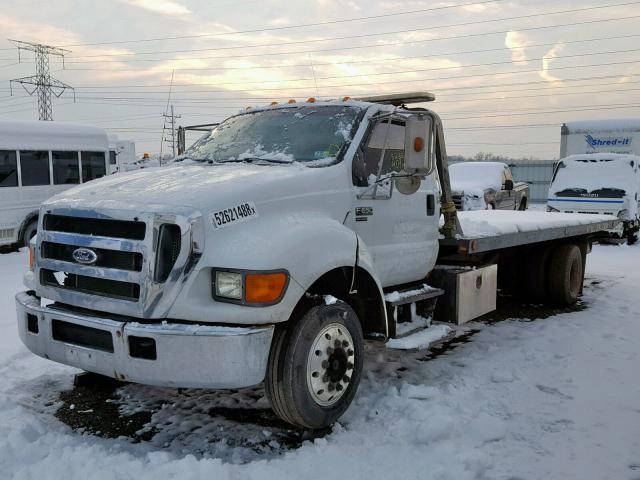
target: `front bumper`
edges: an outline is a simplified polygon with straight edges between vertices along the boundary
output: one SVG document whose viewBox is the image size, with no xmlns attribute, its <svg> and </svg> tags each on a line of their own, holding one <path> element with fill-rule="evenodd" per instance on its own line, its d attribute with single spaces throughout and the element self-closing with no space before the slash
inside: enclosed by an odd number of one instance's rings
<svg viewBox="0 0 640 480">
<path fill-rule="evenodd" d="M 264 380 L 274 325 L 255 327 L 228 327 L 170 323 L 143 324 L 87 315 L 49 306 L 41 306 L 40 299 L 31 292 L 21 292 L 16 295 L 18 327 L 21 340 L 36 355 L 61 363 L 121 380 L 150 385 L 191 388 L 237 388 L 255 385 Z"/>
</svg>

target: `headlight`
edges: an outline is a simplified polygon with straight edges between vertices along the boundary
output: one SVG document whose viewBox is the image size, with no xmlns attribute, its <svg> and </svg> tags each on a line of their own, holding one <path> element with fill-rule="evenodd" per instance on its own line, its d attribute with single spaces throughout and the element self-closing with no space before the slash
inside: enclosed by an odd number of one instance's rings
<svg viewBox="0 0 640 480">
<path fill-rule="evenodd" d="M 279 302 L 284 295 L 289 282 L 289 277 L 287 271 L 248 272 L 213 270 L 213 295 L 217 300 L 254 306 L 263 306 L 272 305 Z"/>
<path fill-rule="evenodd" d="M 553 207 L 549 206 L 547 206 L 546 211 L 549 212 L 559 212 L 559 210 Z"/>
<path fill-rule="evenodd" d="M 215 271 L 215 295 L 221 297 L 236 300 L 243 300 L 243 277 L 241 273 L 220 271 Z"/>
</svg>

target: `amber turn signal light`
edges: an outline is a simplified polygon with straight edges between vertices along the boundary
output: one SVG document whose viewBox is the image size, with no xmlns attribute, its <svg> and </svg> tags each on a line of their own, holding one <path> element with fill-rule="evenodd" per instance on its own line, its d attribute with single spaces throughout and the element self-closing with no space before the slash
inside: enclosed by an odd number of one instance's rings
<svg viewBox="0 0 640 480">
<path fill-rule="evenodd" d="M 420 152 L 423 150 L 424 146 L 424 141 L 422 137 L 415 137 L 414 140 L 414 151 L 419 153 Z"/>
<path fill-rule="evenodd" d="M 276 273 L 254 274 L 246 274 L 245 281 L 245 299 L 246 303 L 263 304 L 273 303 L 279 300 L 283 295 L 287 285 L 288 277 L 286 273 L 281 272 Z"/>
</svg>

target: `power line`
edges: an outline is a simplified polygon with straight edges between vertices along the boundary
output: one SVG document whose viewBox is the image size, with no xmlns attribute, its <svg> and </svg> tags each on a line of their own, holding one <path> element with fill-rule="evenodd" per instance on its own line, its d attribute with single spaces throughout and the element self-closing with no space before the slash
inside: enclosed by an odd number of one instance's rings
<svg viewBox="0 0 640 480">
<path fill-rule="evenodd" d="M 502 46 L 498 47 L 483 49 L 442 52 L 434 52 L 429 55 L 389 57 L 376 60 L 361 60 L 338 62 L 314 62 L 314 67 L 323 66 L 348 65 L 359 64 L 363 63 L 372 64 L 385 63 L 391 61 L 396 62 L 401 61 L 431 58 L 441 56 L 449 56 L 491 52 L 508 50 L 503 44 Z M 209 71 L 252 70 L 294 68 L 309 68 L 309 63 L 302 64 L 284 64 L 260 66 L 228 67 L 212 67 L 174 68 L 171 70 L 184 71 Z M 600 41 L 611 40 L 628 39 L 640 37 L 640 34 L 625 34 L 611 36 L 563 41 L 562 44 L 574 44 Z M 67 68 L 59 71 L 104 71 L 104 68 Z M 527 44 L 525 48 L 529 48 L 555 45 L 559 42 L 552 42 L 548 43 Z M 640 18 L 639 14 L 632 18 Z"/>
<path fill-rule="evenodd" d="M 545 16 L 596 10 L 599 9 L 639 4 L 640 1 L 636 1 L 600 6 L 585 7 L 581 8 L 538 13 L 491 19 L 479 20 L 427 27 L 418 29 L 409 29 L 380 33 L 371 33 L 339 37 L 329 37 L 320 39 L 304 40 L 266 44 L 245 45 L 195 49 L 182 49 L 159 51 L 135 52 L 128 52 L 109 54 L 78 55 L 70 57 L 75 59 L 80 58 L 90 58 L 123 57 L 141 55 L 149 55 L 183 53 L 196 52 L 229 50 L 236 49 L 246 49 L 301 44 L 330 41 L 344 40 L 376 36 L 416 32 L 430 30 L 434 28 L 442 29 L 455 27 L 475 25 Z M 575 25 L 580 23 L 578 21 L 568 25 Z M 313 53 L 313 51 L 305 51 L 304 53 Z M 457 35 L 456 38 L 460 38 L 464 36 Z M 630 18 L 637 18 L 637 16 L 627 17 Z M 603 20 L 598 20 L 599 24 Z M 430 39 L 427 41 L 432 41 L 435 39 Z M 377 47 L 382 46 L 378 44 Z"/>
<path fill-rule="evenodd" d="M 188 35 L 125 40 L 62 45 L 62 47 L 111 45 L 129 43 L 136 43 L 160 41 L 189 39 L 209 37 L 216 37 L 252 33 L 259 33 L 271 31 L 280 31 L 284 30 L 345 23 L 357 21 L 361 21 L 420 13 L 432 11 L 443 10 L 468 6 L 502 2 L 503 0 L 485 0 L 459 4 L 434 7 L 408 11 L 359 17 L 326 21 L 313 23 L 299 24 L 287 26 L 274 27 L 237 31 L 229 32 L 211 33 Z"/>
<path fill-rule="evenodd" d="M 429 80 L 446 80 L 463 78 L 518 74 L 539 72 L 539 69 L 525 70 L 451 76 L 447 77 L 435 77 L 406 80 L 395 80 L 391 82 L 380 82 L 338 85 L 319 85 L 320 89 L 348 87 L 370 85 L 377 85 L 413 82 L 423 82 Z M 355 78 L 365 76 L 396 75 L 410 73 L 421 73 L 427 71 L 445 70 L 455 68 L 466 68 L 484 66 L 493 66 L 500 63 L 513 64 L 510 62 L 493 62 L 481 64 L 461 65 L 454 67 L 438 67 L 430 69 L 418 69 L 414 70 L 339 76 L 317 78 L 320 79 Z M 597 66 L 608 66 L 634 64 L 640 62 L 640 60 L 629 60 L 628 61 L 597 63 L 554 67 L 554 71 L 575 68 L 585 68 Z M 245 85 L 251 83 L 264 83 L 272 81 L 258 82 L 188 83 L 172 85 L 176 87 L 211 86 L 232 86 Z M 558 56 L 553 58 L 553 60 L 566 58 L 621 53 L 626 53 L 640 49 L 625 50 Z M 253 91 L 281 91 L 314 89 L 315 85 L 310 86 L 269 88 L 259 87 L 254 87 Z M 168 84 L 157 84 L 155 85 L 118 85 L 117 88 L 139 88 L 139 89 L 168 87 Z M 89 85 L 76 87 L 79 90 L 89 90 L 94 89 L 98 90 L 114 88 L 114 85 Z M 278 80 L 282 83 L 314 80 L 311 78 Z M 209 93 L 218 92 L 225 92 L 229 90 L 208 90 Z M 533 60 L 540 60 L 545 57 L 541 57 Z"/>
</svg>

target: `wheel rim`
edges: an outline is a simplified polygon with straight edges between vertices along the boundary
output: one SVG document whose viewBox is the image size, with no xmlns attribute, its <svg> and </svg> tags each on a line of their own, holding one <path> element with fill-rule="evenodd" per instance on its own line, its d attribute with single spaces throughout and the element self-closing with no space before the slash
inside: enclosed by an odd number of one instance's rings
<svg viewBox="0 0 640 480">
<path fill-rule="evenodd" d="M 335 404 L 345 393 L 350 383 L 355 363 L 355 354 L 353 340 L 348 330 L 343 324 L 333 323 L 322 329 L 314 339 L 307 361 L 307 384 L 309 392 L 316 403 L 322 406 L 329 406 Z"/>
</svg>

